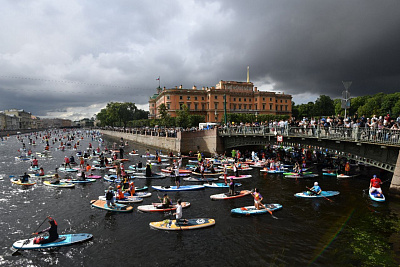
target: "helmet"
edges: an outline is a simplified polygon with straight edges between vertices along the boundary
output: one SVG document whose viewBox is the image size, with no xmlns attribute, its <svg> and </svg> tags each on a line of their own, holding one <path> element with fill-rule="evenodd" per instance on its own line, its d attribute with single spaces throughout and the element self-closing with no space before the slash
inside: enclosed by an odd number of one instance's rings
<svg viewBox="0 0 400 267">
<path fill-rule="evenodd" d="M 132 183 L 131 181 L 130 185 L 134 185 L 133 181 Z"/>
<path fill-rule="evenodd" d="M 121 185 L 118 185 L 117 187 L 118 189 L 121 188 Z"/>
<path fill-rule="evenodd" d="M 318 182 L 316 182 L 315 181 L 314 186 L 318 186 Z"/>
<path fill-rule="evenodd" d="M 376 178 L 377 176 L 378 175 L 373 175 L 373 178 Z"/>
</svg>

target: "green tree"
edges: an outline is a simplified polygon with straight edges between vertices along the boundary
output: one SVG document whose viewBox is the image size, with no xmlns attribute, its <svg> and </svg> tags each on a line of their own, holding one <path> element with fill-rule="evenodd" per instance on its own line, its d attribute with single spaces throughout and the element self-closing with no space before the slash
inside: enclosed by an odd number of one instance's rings
<svg viewBox="0 0 400 267">
<path fill-rule="evenodd" d="M 176 121 L 176 125 L 179 127 L 185 128 L 189 127 L 190 122 L 189 119 L 189 111 L 187 106 L 186 105 L 182 105 L 181 110 L 180 109 L 177 113 Z"/>
<path fill-rule="evenodd" d="M 312 116 L 329 116 L 334 114 L 335 113 L 335 109 L 334 102 L 329 96 L 324 95 L 320 95 L 320 96 L 315 102 L 312 108 Z"/>
</svg>

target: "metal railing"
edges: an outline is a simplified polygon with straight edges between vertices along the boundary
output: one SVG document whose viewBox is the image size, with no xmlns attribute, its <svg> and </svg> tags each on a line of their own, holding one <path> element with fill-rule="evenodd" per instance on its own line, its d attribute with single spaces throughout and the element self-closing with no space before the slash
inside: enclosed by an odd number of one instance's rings
<svg viewBox="0 0 400 267">
<path fill-rule="evenodd" d="M 219 136 L 271 136 L 280 135 L 290 137 L 299 137 L 323 139 L 342 140 L 357 142 L 361 142 L 383 144 L 398 146 L 400 146 L 400 130 L 382 129 L 358 128 L 332 127 L 323 127 L 319 126 L 315 127 L 292 127 L 288 126 L 284 127 L 252 126 L 235 126 L 233 127 L 224 127 L 219 129 L 218 132 Z"/>
</svg>

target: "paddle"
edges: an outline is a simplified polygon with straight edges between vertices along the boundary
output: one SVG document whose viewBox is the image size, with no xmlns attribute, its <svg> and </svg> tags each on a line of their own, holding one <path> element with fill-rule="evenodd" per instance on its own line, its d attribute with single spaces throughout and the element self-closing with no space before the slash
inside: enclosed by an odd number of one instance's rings
<svg viewBox="0 0 400 267">
<path fill-rule="evenodd" d="M 29 239 L 36 233 L 43 224 L 49 217 L 50 216 L 46 217 L 43 221 L 37 228 L 34 232 L 34 233 L 31 234 L 28 239 L 24 242 L 22 246 L 12 253 L 12 257 L 13 256 L 21 255 L 22 254 L 18 251 L 21 250 L 23 246 L 29 243 Z"/>
<path fill-rule="evenodd" d="M 312 189 L 306 186 L 307 189 L 311 192 L 317 195 L 320 195 L 321 196 L 327 200 L 331 202 L 332 202 L 334 201 L 326 197 L 321 194 L 317 194 L 315 191 L 311 190 Z"/>
</svg>

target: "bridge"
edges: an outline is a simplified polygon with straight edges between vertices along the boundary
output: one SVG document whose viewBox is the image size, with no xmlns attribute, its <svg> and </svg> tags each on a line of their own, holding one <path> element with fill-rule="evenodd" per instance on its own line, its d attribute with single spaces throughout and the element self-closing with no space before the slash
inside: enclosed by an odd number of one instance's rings
<svg viewBox="0 0 400 267">
<path fill-rule="evenodd" d="M 233 127 L 223 127 L 218 130 L 218 135 L 223 138 L 224 149 L 246 146 L 263 146 L 269 144 L 276 144 L 277 142 L 287 146 L 303 146 L 312 147 L 313 149 L 326 150 L 331 153 L 335 153 L 353 160 L 377 167 L 394 173 L 390 189 L 394 192 L 400 193 L 400 159 L 399 155 L 400 147 L 400 130 L 359 128 L 331 127 L 292 127 L 288 126 L 280 127 L 256 126 L 237 126 Z"/>
</svg>

